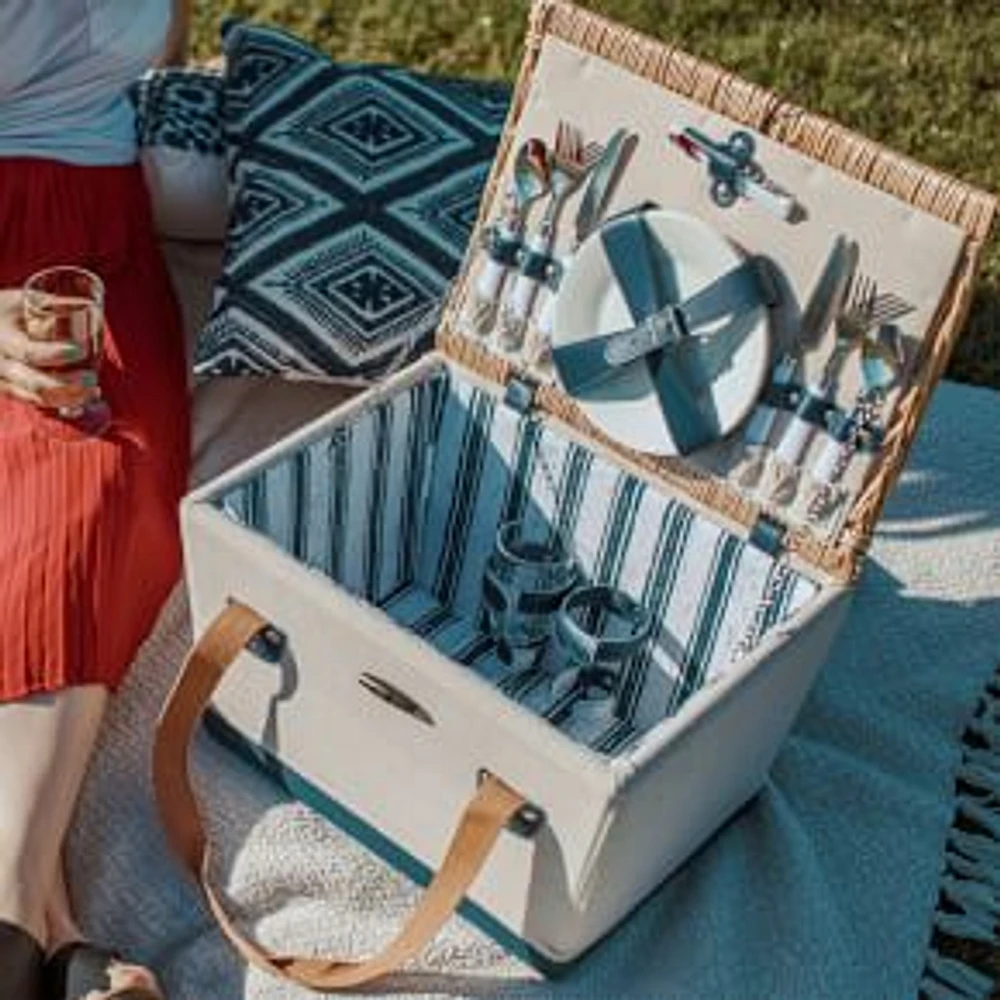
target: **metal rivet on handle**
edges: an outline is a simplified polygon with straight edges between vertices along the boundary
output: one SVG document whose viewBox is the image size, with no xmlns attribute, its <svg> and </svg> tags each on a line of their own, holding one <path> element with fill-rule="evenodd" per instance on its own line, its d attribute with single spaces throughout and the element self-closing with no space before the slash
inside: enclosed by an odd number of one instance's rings
<svg viewBox="0 0 1000 1000">
<path fill-rule="evenodd" d="M 510 832 L 520 837 L 527 839 L 534 837 L 545 823 L 547 818 L 543 809 L 532 803 L 526 803 L 514 815 L 508 823 L 506 828 Z M 477 772 L 477 785 L 482 784 L 486 777 L 491 776 L 492 772 L 485 768 L 480 768 Z"/>
</svg>

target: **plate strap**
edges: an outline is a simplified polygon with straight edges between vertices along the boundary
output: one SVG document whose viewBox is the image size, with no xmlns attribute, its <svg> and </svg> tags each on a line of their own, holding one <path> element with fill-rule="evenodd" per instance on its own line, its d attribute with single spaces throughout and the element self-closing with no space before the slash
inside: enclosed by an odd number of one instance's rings
<svg viewBox="0 0 1000 1000">
<path fill-rule="evenodd" d="M 643 215 L 628 216 L 601 230 L 602 241 L 610 265 L 636 325 L 668 305 L 676 305 L 680 297 L 673 262 L 650 230 Z M 717 423 L 703 411 L 674 353 L 659 349 L 644 356 L 663 415 L 678 452 L 684 455 L 717 437 Z"/>
</svg>

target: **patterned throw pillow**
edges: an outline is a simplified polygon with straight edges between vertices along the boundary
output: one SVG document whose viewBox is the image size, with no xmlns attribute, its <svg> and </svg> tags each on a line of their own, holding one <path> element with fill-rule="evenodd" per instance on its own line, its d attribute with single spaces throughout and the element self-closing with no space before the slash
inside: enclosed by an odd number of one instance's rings
<svg viewBox="0 0 1000 1000">
<path fill-rule="evenodd" d="M 507 110 L 509 91 L 504 85 L 427 77 L 395 67 L 335 64 L 318 51 L 282 31 L 237 21 L 224 27 L 226 65 L 223 116 L 230 168 L 231 208 L 223 272 L 217 284 L 213 313 L 199 340 L 195 365 L 197 374 L 278 373 L 350 382 L 374 380 L 430 343 L 445 292 L 461 261 Z"/>
<path fill-rule="evenodd" d="M 224 87 L 221 71 L 194 67 L 171 68 L 149 70 L 133 85 L 130 95 L 135 106 L 139 144 L 143 147 L 168 147 L 215 157 L 224 157 L 225 147 L 222 133 L 221 108 Z"/>
<path fill-rule="evenodd" d="M 158 229 L 161 234 L 171 238 L 221 241 L 225 236 L 227 194 L 221 112 L 223 85 L 221 73 L 205 69 L 168 68 L 150 71 L 134 84 L 130 93 L 136 112 L 137 135 L 141 159 Z"/>
</svg>

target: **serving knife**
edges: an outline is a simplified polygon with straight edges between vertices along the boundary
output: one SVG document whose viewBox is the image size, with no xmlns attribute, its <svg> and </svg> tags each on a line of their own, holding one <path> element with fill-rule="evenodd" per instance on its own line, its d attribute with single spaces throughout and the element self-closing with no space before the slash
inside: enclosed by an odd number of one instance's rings
<svg viewBox="0 0 1000 1000">
<path fill-rule="evenodd" d="M 789 348 L 776 364 L 771 377 L 771 391 L 778 393 L 793 382 L 802 354 L 817 345 L 841 308 L 852 276 L 857 265 L 858 251 L 857 244 L 838 234 L 803 313 L 795 344 Z M 777 409 L 766 400 L 757 405 L 744 432 L 744 444 L 750 446 L 763 446 L 767 444 L 777 415 Z"/>
<path fill-rule="evenodd" d="M 796 353 L 800 355 L 816 346 L 842 309 L 846 295 L 858 263 L 859 251 L 857 243 L 840 234 L 835 241 L 823 271 L 812 293 L 802 318 Z"/>
</svg>

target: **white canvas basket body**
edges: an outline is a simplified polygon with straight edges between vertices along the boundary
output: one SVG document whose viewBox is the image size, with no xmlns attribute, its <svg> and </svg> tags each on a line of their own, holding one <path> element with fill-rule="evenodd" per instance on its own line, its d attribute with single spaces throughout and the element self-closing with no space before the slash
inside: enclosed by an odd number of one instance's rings
<svg viewBox="0 0 1000 1000">
<path fill-rule="evenodd" d="M 513 474 L 503 460 L 520 457 L 511 443 L 538 421 L 505 406 L 501 393 L 435 356 L 307 428 L 188 498 L 182 516 L 195 629 L 201 631 L 232 597 L 249 604 L 289 638 L 287 657 L 277 666 L 246 653 L 217 692 L 214 709 L 247 743 L 263 749 L 432 869 L 438 866 L 452 829 L 483 768 L 498 776 L 543 810 L 547 821 L 534 838 L 505 837 L 472 892 L 471 899 L 544 958 L 570 961 L 601 936 L 758 790 L 843 617 L 850 590 L 796 574 L 783 591 L 784 617 L 738 667 L 713 676 L 747 623 L 773 572 L 773 559 L 557 428 L 539 434 L 558 471 L 584 455 L 593 481 L 593 501 L 617 507 L 579 527 L 581 559 L 592 562 L 607 523 L 629 505 L 635 526 L 617 558 L 641 594 L 672 576 L 673 593 L 661 595 L 662 616 L 634 732 L 619 740 L 620 752 L 600 753 L 500 690 L 503 664 L 489 653 L 457 669 L 453 651 L 476 647 L 476 607 L 451 604 L 451 625 L 423 638 L 399 623 L 400 607 L 439 610 L 431 591 L 445 551 L 441 527 L 460 496 L 471 500 L 470 523 L 482 519 L 481 537 L 471 537 L 460 575 L 479 579 Z M 407 542 L 398 525 L 406 510 L 384 510 L 377 526 L 372 491 L 404 501 L 406 456 L 385 453 L 414 440 L 425 435 L 412 579 L 396 576 L 400 552 L 383 553 L 378 568 L 368 564 L 373 548 Z M 492 408 L 495 437 L 483 441 L 487 481 L 455 483 L 457 421 Z M 377 697 L 358 680 L 371 674 L 409 697 L 434 721 L 431 725 Z M 655 646 L 708 651 L 711 631 L 718 649 L 677 677 L 667 656 L 658 664 Z M 436 392 L 441 411 L 436 432 L 412 423 Z M 616 744 L 606 725 L 582 735 L 598 746 Z M 351 465 L 349 481 L 330 477 L 338 462 Z M 329 577 L 331 562 L 340 565 L 346 581 Z M 338 515 L 344 520 L 338 538 L 329 525 Z"/>
<path fill-rule="evenodd" d="M 496 216 L 517 147 L 532 135 L 549 135 L 564 116 L 598 137 L 628 123 L 641 138 L 610 212 L 656 197 L 666 207 L 700 216 L 737 246 L 767 253 L 783 277 L 786 303 L 774 322 L 794 326 L 836 233 L 849 231 L 873 277 L 912 304 L 905 328 L 920 366 L 888 399 L 886 445 L 851 470 L 844 514 L 817 534 L 800 508 L 777 510 L 737 489 L 725 444 L 664 462 L 631 452 L 595 432 L 552 385 L 542 385 L 531 408 L 507 393 L 523 373 L 459 331 L 480 250 L 475 239 L 443 318 L 437 351 L 195 492 L 181 507 L 186 564 L 196 634 L 204 632 L 231 601 L 251 610 L 285 646 L 279 662 L 269 662 L 260 641 L 241 652 L 213 696 L 212 730 L 257 759 L 309 802 L 428 869 L 452 871 L 451 835 L 485 772 L 512 793 L 505 807 L 518 820 L 465 866 L 473 917 L 506 942 L 522 942 L 534 957 L 563 964 L 592 946 L 758 791 L 843 621 L 867 539 L 963 318 L 992 202 L 956 201 L 957 183 L 937 176 L 907 190 L 912 165 L 790 107 L 784 120 L 776 97 L 557 0 L 535 6 L 526 59 L 477 227 Z M 481 583 L 498 525 L 516 516 L 559 530 L 589 581 L 619 587 L 652 613 L 653 634 L 622 670 L 614 718 L 592 718 L 550 692 L 542 669 L 524 674 L 504 664 L 484 627 Z M 675 162 L 665 184 L 667 126 L 678 121 L 716 132 L 751 126 L 768 169 L 807 209 L 807 222 L 787 225 L 743 202 L 725 211 L 710 202 L 701 165 Z M 158 793 L 173 841 L 192 870 L 206 870 L 207 846 L 193 815 L 193 794 L 170 753 L 157 750 Z M 198 691 L 174 696 L 190 708 L 183 726 L 167 711 L 161 745 L 181 743 L 240 642 L 195 652 L 206 678 Z M 344 986 L 333 965 L 275 960 L 242 943 L 247 958 L 312 985 Z M 793 127 L 782 142 L 768 136 L 783 120 L 836 131 L 815 158 Z M 804 358 L 803 381 L 815 380 L 826 350 Z M 861 162 L 870 162 L 871 184 L 858 180 Z"/>
</svg>

